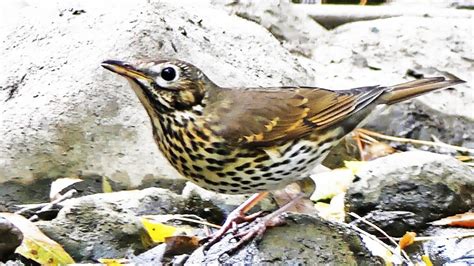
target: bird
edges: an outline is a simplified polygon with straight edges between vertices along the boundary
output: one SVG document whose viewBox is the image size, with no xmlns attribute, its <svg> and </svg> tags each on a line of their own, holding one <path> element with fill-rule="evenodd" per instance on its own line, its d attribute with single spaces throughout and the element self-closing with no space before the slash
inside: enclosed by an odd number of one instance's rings
<svg viewBox="0 0 474 266">
<path fill-rule="evenodd" d="M 445 77 L 423 78 L 392 86 L 369 86 L 338 90 L 304 86 L 266 87 L 222 87 L 213 82 L 205 73 L 191 63 L 176 59 L 145 60 L 134 64 L 118 60 L 108 60 L 101 62 L 104 68 L 126 78 L 149 116 L 154 139 L 159 149 L 174 168 L 183 176 L 199 186 L 212 191 L 227 194 L 255 194 L 230 214 L 223 226 L 209 242 L 214 243 L 236 223 L 253 220 L 256 215 L 244 214 L 270 192 L 307 177 L 312 169 L 322 162 L 334 146 L 355 128 L 362 126 L 369 114 L 379 107 L 394 104 L 429 92 L 465 82 L 452 75 Z M 260 227 L 246 235 L 245 240 L 262 232 Z M 280 209 L 284 210 L 289 206 L 285 205 Z"/>
</svg>

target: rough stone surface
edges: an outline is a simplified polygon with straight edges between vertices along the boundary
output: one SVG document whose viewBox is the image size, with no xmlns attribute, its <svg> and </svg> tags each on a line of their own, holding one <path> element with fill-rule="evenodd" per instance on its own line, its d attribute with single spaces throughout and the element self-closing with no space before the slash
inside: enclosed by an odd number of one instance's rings
<svg viewBox="0 0 474 266">
<path fill-rule="evenodd" d="M 321 35 L 326 34 L 327 30 L 316 22 L 311 18 L 298 10 L 295 5 L 286 0 L 255 1 L 247 0 L 242 1 L 222 0 L 211 0 L 214 5 L 222 7 L 230 13 L 254 22 L 262 26 L 270 32 L 276 38 L 281 42 L 282 46 L 294 54 L 301 55 L 307 57 L 311 57 L 314 49 L 314 44 Z"/>
<path fill-rule="evenodd" d="M 226 235 L 222 240 L 210 248 L 204 256 L 202 248 L 192 253 L 184 265 L 215 265 L 222 262 L 224 265 L 241 264 L 251 265 L 272 264 L 311 265 L 319 264 L 324 265 L 383 265 L 383 260 L 373 255 L 363 246 L 361 238 L 353 231 L 341 224 L 331 223 L 311 216 L 299 214 L 292 214 L 285 218 L 286 225 L 274 227 L 265 232 L 260 242 L 253 241 L 231 256 L 223 253 L 234 245 L 231 234 Z"/>
<path fill-rule="evenodd" d="M 368 162 L 356 175 L 359 179 L 353 183 L 345 196 L 351 211 L 364 215 L 383 229 L 390 232 L 394 235 L 402 235 L 405 231 L 427 226 L 425 223 L 444 217 L 468 211 L 472 207 L 474 191 L 474 174 L 472 169 L 453 158 L 449 156 L 420 151 L 414 151 L 394 154 Z"/>
<path fill-rule="evenodd" d="M 0 264 L 8 259 L 12 255 L 15 250 L 21 243 L 23 239 L 23 234 L 19 229 L 6 219 L 0 215 L 0 237 L 1 235 L 0 242 Z"/>
<path fill-rule="evenodd" d="M 53 178 L 44 178 L 31 182 L 22 182 L 22 180 L 18 179 L 11 180 L 1 184 L 0 191 L 0 209 L 4 208 L 11 211 L 16 211 L 19 209 L 18 205 L 40 203 L 45 203 L 50 201 L 49 197 L 51 185 L 54 180 Z M 77 176 L 83 181 L 74 184 L 63 189 L 60 193 L 62 194 L 71 189 L 77 190 L 76 191 L 75 197 L 90 195 L 103 192 L 103 182 L 104 180 L 102 176 L 92 174 L 92 175 Z M 126 188 L 122 184 L 106 179 L 113 191 L 122 190 Z M 159 178 L 154 182 L 160 182 Z"/>
<path fill-rule="evenodd" d="M 473 252 L 472 248 L 474 247 L 474 238 L 471 234 L 474 233 L 474 229 L 464 228 L 445 228 L 432 226 L 423 232 L 423 235 L 436 237 L 429 241 L 424 241 L 418 245 L 422 252 L 426 251 L 434 265 L 472 265 L 474 262 Z M 470 237 L 461 237 L 453 238 L 453 236 L 467 235 L 471 233 Z M 451 238 L 440 238 L 443 236 L 449 237 Z"/>
<path fill-rule="evenodd" d="M 84 1 L 53 1 L 42 4 L 32 1 L 25 1 L 10 5 L 2 4 L 2 22 L 0 26 L 0 54 L 2 58 L 0 84 L 0 164 L 0 183 L 16 177 L 23 179 L 36 179 L 44 177 L 59 177 L 75 175 L 79 172 L 94 173 L 120 181 L 129 186 L 139 186 L 145 177 L 163 176 L 177 177 L 177 173 L 172 169 L 159 153 L 153 141 L 147 115 L 126 82 L 121 78 L 102 69 L 99 63 L 106 59 L 133 60 L 151 58 L 179 58 L 193 63 L 202 69 L 209 77 L 222 86 L 267 86 L 299 84 L 312 84 L 314 70 L 308 61 L 303 62 L 293 56 L 265 29 L 254 23 L 228 14 L 201 1 L 119 1 L 114 4 L 88 0 Z"/>
<path fill-rule="evenodd" d="M 432 134 L 444 142 L 474 148 L 474 136 L 470 133 L 474 131 L 474 112 L 468 106 L 474 106 L 474 92 L 471 88 L 474 81 L 473 69 L 474 71 L 472 42 L 467 40 L 466 36 L 472 36 L 472 19 L 404 17 L 350 23 L 339 27 L 320 37 L 314 45 L 312 56 L 317 65 L 316 79 L 318 86 L 330 88 L 347 88 L 370 85 L 393 85 L 422 76 L 426 77 L 443 75 L 443 72 L 449 72 L 468 82 L 457 86 L 452 90 L 445 90 L 428 94 L 407 102 L 397 104 L 368 121 L 368 127 L 385 132 L 391 135 L 406 136 L 417 139 L 431 139 Z"/>
<path fill-rule="evenodd" d="M 143 229 L 138 216 L 161 214 L 190 214 L 205 218 L 208 221 L 220 225 L 227 213 L 237 206 L 223 198 L 211 200 L 202 199 L 199 195 L 193 193 L 183 196 L 174 193 L 167 189 L 147 188 L 149 189 L 97 194 L 67 200 L 61 203 L 62 208 L 57 217 L 51 221 L 42 221 L 37 224 L 43 232 L 62 245 L 76 261 L 93 260 L 100 258 L 119 258 L 131 254 L 137 254 L 144 251 L 141 240 Z"/>
<path fill-rule="evenodd" d="M 118 204 L 106 201 L 102 202 L 94 196 L 87 196 L 69 203 L 60 211 L 56 219 L 49 221 L 42 221 L 37 223 L 38 226 L 47 236 L 61 244 L 66 251 L 77 261 L 96 261 L 101 258 L 121 258 L 128 254 L 132 254 L 146 251 L 141 241 L 141 237 L 145 232 L 143 227 L 138 217 L 133 214 L 129 209 L 123 208 Z"/>
</svg>

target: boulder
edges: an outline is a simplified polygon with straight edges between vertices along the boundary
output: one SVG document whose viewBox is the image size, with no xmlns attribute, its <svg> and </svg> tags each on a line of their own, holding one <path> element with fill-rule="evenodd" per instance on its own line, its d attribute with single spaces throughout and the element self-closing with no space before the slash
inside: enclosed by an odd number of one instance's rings
<svg viewBox="0 0 474 266">
<path fill-rule="evenodd" d="M 426 227 L 427 223 L 444 217 L 468 211 L 473 206 L 474 184 L 474 174 L 473 170 L 459 161 L 449 156 L 420 151 L 413 151 L 394 154 L 368 162 L 356 173 L 356 181 L 350 186 L 346 195 L 346 201 L 349 205 L 349 210 L 367 218 L 388 233 L 394 236 L 401 236 L 407 231 Z M 367 228 L 368 231 L 374 232 L 372 228 Z"/>
<path fill-rule="evenodd" d="M 258 25 L 211 6 L 204 1 L 119 1 L 112 5 L 91 0 L 39 3 L 27 1 L 15 4 L 1 4 L 5 14 L 0 25 L 0 54 L 2 58 L 0 84 L 0 164 L 0 183 L 16 178 L 26 181 L 49 177 L 69 177 L 81 174 L 96 174 L 109 177 L 129 187 L 139 186 L 143 180 L 158 177 L 179 177 L 176 172 L 160 154 L 153 140 L 148 116 L 125 80 L 101 68 L 100 63 L 107 59 L 136 60 L 140 59 L 179 58 L 193 63 L 204 71 L 216 83 L 223 86 L 267 86 L 313 84 L 314 66 L 308 61 L 303 61 L 293 56 L 266 30 Z"/>
<path fill-rule="evenodd" d="M 23 239 L 23 235 L 21 231 L 14 225 L 4 217 L 0 216 L 0 237 L 1 235 L 0 244 L 0 264 L 6 261 L 11 258 L 16 248 L 21 244 Z"/>
<path fill-rule="evenodd" d="M 77 261 L 92 261 L 101 258 L 121 258 L 129 255 L 138 254 L 146 250 L 141 240 L 144 230 L 139 217 L 145 215 L 161 215 L 180 214 L 195 215 L 203 218 L 212 223 L 221 224 L 228 212 L 235 208 L 236 200 L 224 197 L 215 197 L 211 199 L 203 199 L 199 194 L 190 192 L 183 196 L 166 189 L 156 188 L 146 188 L 148 189 L 95 194 L 66 200 L 58 204 L 62 207 L 54 220 L 37 222 L 38 227 L 48 236 L 62 245 L 69 254 Z"/>
<path fill-rule="evenodd" d="M 474 230 L 471 228 L 447 228 L 431 226 L 423 232 L 423 236 L 434 236 L 431 240 L 421 242 L 417 245 L 422 252 L 427 251 L 427 253 L 434 265 L 469 265 L 473 264 L 472 249 L 474 245 L 474 236 L 473 238 Z"/>
<path fill-rule="evenodd" d="M 224 253 L 236 244 L 232 234 L 227 234 L 204 254 L 202 248 L 198 249 L 191 254 L 184 265 L 215 265 L 221 263 L 227 265 L 236 264 L 278 264 L 282 263 L 304 265 L 328 264 L 335 265 L 358 265 L 362 264 L 373 265 L 384 265 L 383 261 L 380 257 L 372 255 L 371 251 L 366 248 L 360 236 L 346 225 L 328 222 L 316 217 L 302 214 L 290 214 L 285 219 L 286 224 L 268 229 L 259 241 L 254 240 L 232 255 Z"/>
<path fill-rule="evenodd" d="M 293 4 L 288 0 L 255 1 L 247 0 L 236 1 L 228 0 L 212 0 L 211 3 L 222 8 L 235 15 L 254 22 L 260 25 L 266 29 L 277 39 L 281 42 L 282 46 L 295 55 L 301 55 L 310 58 L 314 49 L 314 45 L 321 36 L 328 33 L 326 29 L 313 20 L 306 12 L 301 12 L 297 5 Z"/>
<path fill-rule="evenodd" d="M 468 82 L 455 86 L 455 89 L 448 89 L 427 94 L 410 101 L 396 104 L 379 114 L 372 116 L 368 121 L 367 127 L 391 135 L 429 140 L 434 136 L 444 142 L 474 148 L 474 136 L 468 132 L 474 132 L 474 112 L 468 107 L 474 105 L 474 90 L 470 89 L 474 81 L 472 46 L 468 36 L 472 34 L 471 16 L 466 18 L 417 17 L 406 16 L 350 23 L 340 26 L 317 39 L 311 59 L 317 64 L 316 80 L 318 85 L 325 88 L 339 88 L 343 89 L 371 85 L 393 85 L 421 77 L 429 77 L 446 75 L 446 71 Z"/>
</svg>

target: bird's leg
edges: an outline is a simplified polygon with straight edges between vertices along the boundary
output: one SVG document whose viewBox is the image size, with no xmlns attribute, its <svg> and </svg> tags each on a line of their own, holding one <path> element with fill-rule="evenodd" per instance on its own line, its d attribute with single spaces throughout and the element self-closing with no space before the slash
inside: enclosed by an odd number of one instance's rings
<svg viewBox="0 0 474 266">
<path fill-rule="evenodd" d="M 268 195 L 268 192 L 261 192 L 253 195 L 242 204 L 230 213 L 222 226 L 216 233 L 212 235 L 209 241 L 205 244 L 204 250 L 207 250 L 220 239 L 221 239 L 223 235 L 227 233 L 231 228 L 237 228 L 237 224 L 248 222 L 255 220 L 262 212 L 258 212 L 247 216 L 245 214 L 251 209 L 259 202 Z"/>
<path fill-rule="evenodd" d="M 238 233 L 235 237 L 240 238 L 239 242 L 233 247 L 225 252 L 230 255 L 236 251 L 246 243 L 256 237 L 261 237 L 268 228 L 280 225 L 284 223 L 284 219 L 281 215 L 289 209 L 305 195 L 301 193 L 281 207 L 277 210 L 267 215 L 262 218 L 256 218 L 256 225 L 251 225 L 249 229 L 243 232 Z"/>
</svg>

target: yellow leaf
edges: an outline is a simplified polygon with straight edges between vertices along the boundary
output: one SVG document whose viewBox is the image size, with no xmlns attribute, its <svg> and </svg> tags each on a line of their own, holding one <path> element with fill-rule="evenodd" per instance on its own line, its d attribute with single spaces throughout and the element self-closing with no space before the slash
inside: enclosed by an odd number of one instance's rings
<svg viewBox="0 0 474 266">
<path fill-rule="evenodd" d="M 327 220 L 341 222 L 343 222 L 345 217 L 345 212 L 344 199 L 345 193 L 340 193 L 332 198 L 330 204 L 325 203 L 321 202 L 316 202 L 315 207 L 318 211 L 318 215 L 323 218 Z"/>
<path fill-rule="evenodd" d="M 99 262 L 106 265 L 107 266 L 119 266 L 124 265 L 130 262 L 129 261 L 128 259 L 121 258 L 123 259 L 110 259 L 102 258 L 97 260 L 99 261 Z"/>
<path fill-rule="evenodd" d="M 23 234 L 23 240 L 21 245 L 17 248 L 15 252 L 42 265 L 65 265 L 74 263 L 74 261 L 66 251 L 56 242 L 52 240 L 42 233 L 36 226 L 36 225 L 21 215 L 10 213 L 0 213 L 0 216 L 2 216 L 8 220 L 18 228 Z"/>
<path fill-rule="evenodd" d="M 174 235 L 176 233 L 177 229 L 176 227 L 163 224 L 164 223 L 156 222 L 152 221 L 148 219 L 141 217 L 141 221 L 146 231 L 154 243 L 160 243 L 164 242 L 166 237 L 170 237 Z"/>
<path fill-rule="evenodd" d="M 414 243 L 415 237 L 416 237 L 416 233 L 414 232 L 406 232 L 402 238 L 400 239 L 399 244 L 399 245 L 401 249 L 405 249 L 408 246 Z"/>
<path fill-rule="evenodd" d="M 113 192 L 112 186 L 111 186 L 110 182 L 109 182 L 107 177 L 103 176 L 102 179 L 102 191 L 105 193 L 109 193 Z"/>
<path fill-rule="evenodd" d="M 316 185 L 316 188 L 310 199 L 315 202 L 324 199 L 329 199 L 335 196 L 346 192 L 351 183 L 354 178 L 354 176 L 351 170 L 343 168 L 339 168 L 333 170 L 313 175 L 310 176 L 314 181 Z"/>
<path fill-rule="evenodd" d="M 368 163 L 365 161 L 344 161 L 344 163 L 345 167 L 351 170 L 354 175 L 358 173 L 362 167 L 366 165 Z"/>
<path fill-rule="evenodd" d="M 433 266 L 433 264 L 430 259 L 428 255 L 422 255 L 421 258 L 423 262 L 424 262 L 426 266 Z"/>
</svg>

